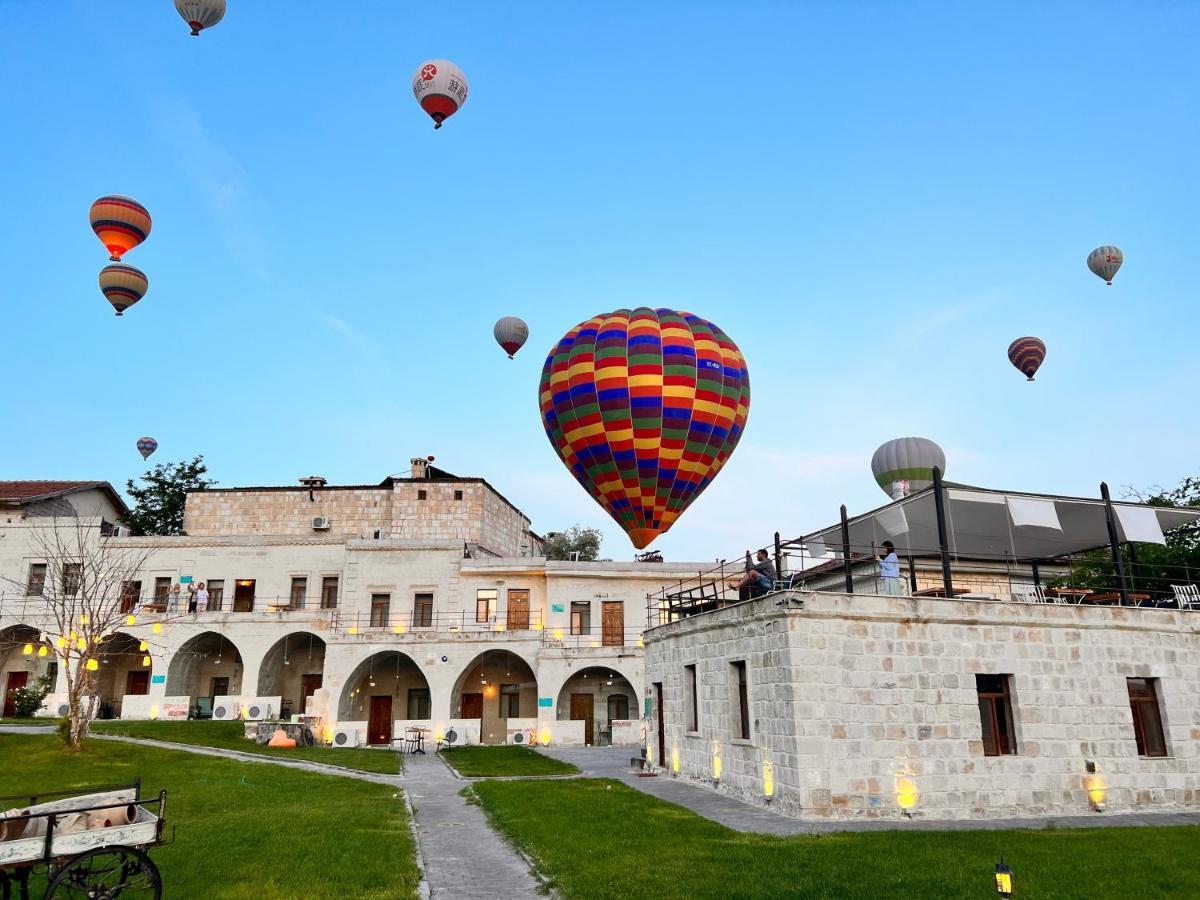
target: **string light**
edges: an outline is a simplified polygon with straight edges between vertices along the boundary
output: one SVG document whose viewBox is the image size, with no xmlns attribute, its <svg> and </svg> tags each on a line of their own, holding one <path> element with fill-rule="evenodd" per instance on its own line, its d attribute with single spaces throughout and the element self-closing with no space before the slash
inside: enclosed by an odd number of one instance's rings
<svg viewBox="0 0 1200 900">
<path fill-rule="evenodd" d="M 145 652 L 148 648 L 148 643 L 144 640 L 139 641 L 139 650 Z"/>
<path fill-rule="evenodd" d="M 128 625 L 133 627 L 136 623 L 136 616 L 133 614 L 129 614 L 126 620 Z"/>
<path fill-rule="evenodd" d="M 151 659 L 149 655 L 143 656 L 142 661 L 142 667 L 149 667 L 151 664 Z"/>
<path fill-rule="evenodd" d="M 87 671 L 97 671 L 99 667 L 99 663 L 96 659 L 92 658 L 87 661 L 86 666 Z"/>
<path fill-rule="evenodd" d="M 31 655 L 34 653 L 32 643 L 26 643 L 23 648 L 23 655 Z"/>
<path fill-rule="evenodd" d="M 48 648 L 44 645 L 39 646 L 37 654 L 39 658 L 47 656 L 48 652 Z"/>
</svg>

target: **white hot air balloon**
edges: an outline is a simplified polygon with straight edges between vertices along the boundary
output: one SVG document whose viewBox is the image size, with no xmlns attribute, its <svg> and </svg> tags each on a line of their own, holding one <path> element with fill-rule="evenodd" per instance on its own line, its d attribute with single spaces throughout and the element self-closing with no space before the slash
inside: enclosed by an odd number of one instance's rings
<svg viewBox="0 0 1200 900">
<path fill-rule="evenodd" d="M 420 105 L 435 122 L 435 129 L 440 128 L 443 122 L 461 108 L 467 101 L 469 87 L 465 75 L 458 66 L 448 60 L 436 59 L 420 64 L 413 76 L 413 94 Z"/>
<path fill-rule="evenodd" d="M 1097 276 L 1105 280 L 1108 285 L 1112 285 L 1113 279 L 1123 263 L 1123 252 L 1116 246 L 1107 245 L 1095 248 L 1087 257 L 1087 264 L 1090 270 Z"/>
<path fill-rule="evenodd" d="M 528 339 L 529 331 L 527 324 L 520 318 L 506 315 L 496 322 L 494 328 L 494 336 L 496 341 L 505 351 L 510 359 L 514 358 L 515 353 L 519 351 Z"/>
<path fill-rule="evenodd" d="M 190 27 L 192 36 L 199 36 L 201 30 L 213 27 L 222 20 L 226 11 L 226 0 L 175 0 L 175 6 L 179 14 Z"/>
<path fill-rule="evenodd" d="M 944 475 L 946 463 L 945 454 L 939 446 L 931 440 L 920 437 L 904 437 L 885 442 L 875 452 L 871 461 L 871 469 L 876 481 L 888 496 L 894 499 L 919 491 L 932 485 L 932 470 L 936 465 Z"/>
</svg>

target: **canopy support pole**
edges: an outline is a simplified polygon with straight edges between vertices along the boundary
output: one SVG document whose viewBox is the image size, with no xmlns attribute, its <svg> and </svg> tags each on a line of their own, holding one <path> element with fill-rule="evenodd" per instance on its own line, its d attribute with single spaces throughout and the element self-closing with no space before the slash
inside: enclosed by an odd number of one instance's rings
<svg viewBox="0 0 1200 900">
<path fill-rule="evenodd" d="M 908 568 L 911 592 L 915 594 L 918 588 L 917 576 L 916 575 L 915 563 L 910 551 L 907 562 L 908 562 Z"/>
<path fill-rule="evenodd" d="M 782 556 L 780 533 L 778 531 L 774 533 L 774 552 L 776 575 L 777 579 L 783 579 Z"/>
<path fill-rule="evenodd" d="M 932 470 L 935 506 L 945 594 L 948 599 L 954 597 L 949 551 L 948 548 L 943 484 L 940 467 L 935 466 Z"/>
<path fill-rule="evenodd" d="M 1129 540 L 1126 544 L 1129 555 L 1130 569 L 1129 574 L 1129 578 L 1131 590 L 1135 593 L 1137 592 L 1136 573 L 1138 562 L 1135 542 Z"/>
<path fill-rule="evenodd" d="M 1035 588 L 1040 588 L 1041 584 L 1040 579 L 1039 559 L 1032 559 L 1031 562 L 1033 581 Z"/>
<path fill-rule="evenodd" d="M 854 592 L 853 588 L 852 565 L 850 554 L 850 540 L 847 511 L 845 504 L 840 506 L 840 514 L 844 567 L 845 590 L 849 595 Z"/>
<path fill-rule="evenodd" d="M 1128 592 L 1125 568 L 1118 541 L 1114 515 L 1109 490 L 1107 483 L 1102 482 L 1100 486 L 1102 498 L 1104 502 L 1107 529 L 1112 557 L 1117 571 L 1120 588 L 1120 605 L 1128 605 Z"/>
</svg>

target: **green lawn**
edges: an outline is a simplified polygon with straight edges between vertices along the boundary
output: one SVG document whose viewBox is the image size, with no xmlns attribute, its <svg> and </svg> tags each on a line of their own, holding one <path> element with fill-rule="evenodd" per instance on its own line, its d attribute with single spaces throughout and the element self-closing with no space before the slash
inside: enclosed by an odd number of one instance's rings
<svg viewBox="0 0 1200 900">
<path fill-rule="evenodd" d="M 298 747 L 294 749 L 273 748 L 244 739 L 244 724 L 239 721 L 175 721 L 105 720 L 92 722 L 92 730 L 96 733 L 104 733 L 234 750 L 257 754 L 308 760 L 383 774 L 396 774 L 401 770 L 400 754 L 389 750 L 375 750 L 360 748 Z"/>
<path fill-rule="evenodd" d="M 65 753 L 57 736 L 0 734 L 0 795 L 130 781 L 140 774 L 145 797 L 163 788 L 168 790 L 167 835 L 176 826 L 176 843 L 152 850 L 151 856 L 162 871 L 165 898 L 218 898 L 222 900 L 289 900 L 293 898 L 415 898 L 418 875 L 406 810 L 393 787 L 267 765 L 253 765 L 181 752 L 92 740 L 78 756 Z"/>
<path fill-rule="evenodd" d="M 0 718 L 0 726 L 32 727 L 43 726 L 54 726 L 57 722 L 51 718 Z"/>
<path fill-rule="evenodd" d="M 571 764 L 554 759 L 522 746 L 505 745 L 501 746 L 469 746 L 444 750 L 441 755 L 462 775 L 468 777 L 482 777 L 565 775 L 579 773 L 578 768 Z"/>
<path fill-rule="evenodd" d="M 532 857 L 566 899 L 601 898 L 750 898 L 811 897 L 862 898 L 995 898 L 993 869 L 1001 854 L 1013 868 L 1015 895 L 1020 898 L 1141 898 L 1200 897 L 1200 826 L 1157 828 L 1102 828 L 1082 830 L 847 833 L 789 838 L 741 834 L 613 781 L 587 779 L 534 782 L 478 782 L 472 788 L 497 827 Z"/>
</svg>

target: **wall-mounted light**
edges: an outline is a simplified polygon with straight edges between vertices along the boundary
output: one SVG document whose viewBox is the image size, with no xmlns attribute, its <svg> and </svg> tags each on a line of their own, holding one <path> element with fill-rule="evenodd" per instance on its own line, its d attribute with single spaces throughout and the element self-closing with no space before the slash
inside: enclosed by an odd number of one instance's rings
<svg viewBox="0 0 1200 900">
<path fill-rule="evenodd" d="M 895 793 L 897 805 L 907 814 L 916 806 L 918 797 L 917 789 L 914 780 L 904 775 L 897 775 L 895 779 Z"/>
<path fill-rule="evenodd" d="M 398 624 L 393 627 L 393 632 L 396 634 L 401 635 L 406 632 L 406 627 L 402 624 Z"/>
<path fill-rule="evenodd" d="M 1106 782 L 1103 776 L 1098 774 L 1093 774 L 1085 777 L 1084 784 L 1090 807 L 1097 812 L 1103 812 L 1106 807 Z"/>
<path fill-rule="evenodd" d="M 358 634 L 358 630 L 357 626 L 350 626 L 348 629 L 348 634 L 353 636 Z"/>
<path fill-rule="evenodd" d="M 722 774 L 722 763 L 720 743 L 715 740 L 712 745 L 712 768 L 713 778 L 719 782 Z"/>
<path fill-rule="evenodd" d="M 763 793 L 765 798 L 769 800 L 773 797 L 775 789 L 773 766 L 769 760 L 765 760 L 762 767 L 763 773 Z"/>
<path fill-rule="evenodd" d="M 672 746 L 671 763 L 671 769 L 673 774 L 678 775 L 680 771 L 680 758 L 677 746 Z"/>
<path fill-rule="evenodd" d="M 554 629 L 553 634 L 555 640 L 562 641 L 564 636 L 564 633 L 562 629 Z"/>
</svg>

